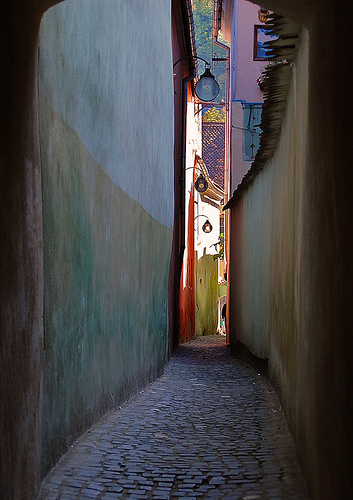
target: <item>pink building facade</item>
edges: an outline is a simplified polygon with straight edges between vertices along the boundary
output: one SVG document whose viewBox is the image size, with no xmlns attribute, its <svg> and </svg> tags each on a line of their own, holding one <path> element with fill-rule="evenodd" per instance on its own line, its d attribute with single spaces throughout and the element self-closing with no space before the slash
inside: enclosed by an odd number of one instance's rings
<svg viewBox="0 0 353 500">
<path fill-rule="evenodd" d="M 230 97 L 231 105 L 231 153 L 232 160 L 230 182 L 230 192 L 234 191 L 251 165 L 257 151 L 261 129 L 256 126 L 260 123 L 263 94 L 258 83 L 261 77 L 261 73 L 267 62 L 256 56 L 256 34 L 261 32 L 261 27 L 265 26 L 259 11 L 260 7 L 245 0 L 238 0 L 238 8 L 234 7 L 232 24 L 230 34 L 225 34 L 230 43 L 232 38 L 231 57 Z"/>
</svg>

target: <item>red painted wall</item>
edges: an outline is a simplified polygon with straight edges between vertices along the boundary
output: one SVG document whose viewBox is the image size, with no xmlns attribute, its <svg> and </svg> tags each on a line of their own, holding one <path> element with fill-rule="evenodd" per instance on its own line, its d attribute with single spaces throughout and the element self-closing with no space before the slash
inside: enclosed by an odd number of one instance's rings
<svg viewBox="0 0 353 500">
<path fill-rule="evenodd" d="M 191 187 L 188 206 L 187 236 L 184 262 L 180 285 L 180 342 L 186 342 L 195 336 L 195 251 L 194 226 L 194 204 L 195 198 L 193 185 Z M 193 182 L 195 181 L 195 171 L 194 169 Z"/>
</svg>

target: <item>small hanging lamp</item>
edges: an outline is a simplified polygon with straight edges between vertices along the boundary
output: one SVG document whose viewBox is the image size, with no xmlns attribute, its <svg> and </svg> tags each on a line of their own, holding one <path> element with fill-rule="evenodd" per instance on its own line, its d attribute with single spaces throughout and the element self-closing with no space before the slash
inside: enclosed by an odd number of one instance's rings
<svg viewBox="0 0 353 500">
<path fill-rule="evenodd" d="M 200 174 L 198 178 L 196 180 L 194 184 L 195 190 L 201 193 L 204 193 L 208 188 L 208 183 L 206 179 L 204 178 L 202 174 Z"/>
<path fill-rule="evenodd" d="M 203 224 L 202 229 L 205 233 L 209 233 L 211 232 L 213 228 L 209 220 L 207 219 L 205 223 Z"/>
</svg>

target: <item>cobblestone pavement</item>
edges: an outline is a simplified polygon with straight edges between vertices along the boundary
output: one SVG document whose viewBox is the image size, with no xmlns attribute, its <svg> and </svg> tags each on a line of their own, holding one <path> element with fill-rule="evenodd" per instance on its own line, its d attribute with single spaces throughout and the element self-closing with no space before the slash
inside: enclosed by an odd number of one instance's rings
<svg viewBox="0 0 353 500">
<path fill-rule="evenodd" d="M 215 498 L 251 500 L 260 499 L 283 500 L 305 500 L 309 498 L 295 455 L 294 445 L 276 394 L 268 380 L 258 374 L 251 368 L 230 356 L 222 336 L 201 337 L 179 347 L 166 367 L 163 375 L 116 411 L 110 413 L 77 440 L 70 451 L 44 480 L 38 500 L 102 499 L 113 500 L 121 498 L 140 499 Z"/>
</svg>

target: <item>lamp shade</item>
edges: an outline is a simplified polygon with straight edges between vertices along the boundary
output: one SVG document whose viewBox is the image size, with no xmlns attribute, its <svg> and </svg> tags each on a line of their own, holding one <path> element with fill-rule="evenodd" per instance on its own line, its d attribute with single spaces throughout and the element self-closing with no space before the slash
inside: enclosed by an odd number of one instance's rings
<svg viewBox="0 0 353 500">
<path fill-rule="evenodd" d="M 201 175 L 196 179 L 196 180 L 194 184 L 195 190 L 201 193 L 203 193 L 207 190 L 208 186 L 208 183 L 205 178 Z"/>
<path fill-rule="evenodd" d="M 209 220 L 207 219 L 203 226 L 202 225 L 202 229 L 205 233 L 209 233 L 211 232 L 213 228 Z"/>
<path fill-rule="evenodd" d="M 213 75 L 207 66 L 204 73 L 200 77 L 196 85 L 195 90 L 197 97 L 201 100 L 206 102 L 213 101 L 217 96 L 219 92 L 219 86 Z"/>
</svg>

